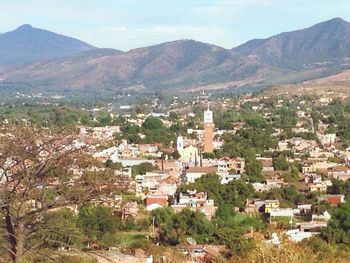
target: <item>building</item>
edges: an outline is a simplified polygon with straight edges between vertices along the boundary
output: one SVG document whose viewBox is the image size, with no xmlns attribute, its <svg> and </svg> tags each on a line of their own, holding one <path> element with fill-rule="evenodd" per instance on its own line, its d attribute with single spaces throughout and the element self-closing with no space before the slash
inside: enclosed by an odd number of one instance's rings
<svg viewBox="0 0 350 263">
<path fill-rule="evenodd" d="M 258 213 L 262 211 L 265 205 L 265 201 L 257 199 L 253 200 L 246 200 L 244 211 L 245 213 L 250 214 L 254 214 Z"/>
<path fill-rule="evenodd" d="M 208 167 L 196 166 L 198 167 L 190 167 L 186 170 L 185 175 L 185 180 L 187 183 L 191 183 L 195 182 L 195 180 L 199 178 L 203 175 L 209 173 L 217 173 L 217 168 L 216 166 L 212 166 Z"/>
<path fill-rule="evenodd" d="M 221 184 L 226 184 L 231 181 L 235 180 L 239 180 L 241 177 L 241 175 L 236 173 L 232 173 L 229 165 L 226 161 L 222 159 L 217 162 L 218 170 L 217 168 L 217 173 L 220 177 L 221 181 Z"/>
<path fill-rule="evenodd" d="M 213 118 L 213 112 L 209 109 L 209 105 L 208 104 L 208 108 L 204 113 L 204 152 L 207 153 L 212 153 L 213 151 L 213 131 L 214 127 Z"/>
<path fill-rule="evenodd" d="M 344 203 L 345 199 L 344 200 L 344 195 L 335 195 L 329 194 L 327 195 L 322 195 L 318 197 L 318 201 L 321 202 L 323 201 L 328 203 L 334 206 L 338 206 L 343 203 Z"/>
<path fill-rule="evenodd" d="M 271 213 L 272 209 L 276 209 L 279 208 L 280 203 L 279 200 L 266 200 L 265 203 L 265 213 Z"/>
<path fill-rule="evenodd" d="M 200 212 L 204 214 L 208 220 L 212 220 L 211 219 L 215 214 L 218 208 L 214 203 L 214 199 L 208 199 L 207 193 L 202 192 L 198 192 L 196 190 L 192 191 L 188 191 L 187 193 L 180 193 L 180 195 L 177 203 L 171 206 L 177 214 L 185 209 L 188 209 L 195 212 Z"/>
<path fill-rule="evenodd" d="M 199 163 L 200 159 L 199 151 L 197 147 L 195 147 L 192 145 L 185 147 L 184 142 L 184 138 L 181 136 L 180 135 L 177 139 L 177 150 L 179 153 L 181 157 L 180 158 L 181 161 L 186 163 L 191 164 L 197 165 Z"/>
</svg>

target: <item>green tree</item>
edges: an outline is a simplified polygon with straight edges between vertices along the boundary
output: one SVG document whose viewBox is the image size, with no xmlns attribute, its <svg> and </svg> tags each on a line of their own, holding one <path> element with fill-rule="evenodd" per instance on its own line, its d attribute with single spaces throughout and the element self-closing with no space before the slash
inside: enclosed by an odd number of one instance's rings
<svg viewBox="0 0 350 263">
<path fill-rule="evenodd" d="M 299 179 L 299 171 L 298 167 L 297 167 L 294 165 L 290 165 L 287 173 L 284 173 L 283 177 L 286 182 L 297 182 Z"/>
<path fill-rule="evenodd" d="M 154 169 L 153 165 L 151 163 L 147 162 L 144 162 L 138 165 L 132 166 L 132 175 L 135 176 L 138 174 L 146 174 L 146 172 L 152 172 Z"/>
<path fill-rule="evenodd" d="M 111 124 L 112 120 L 112 118 L 109 113 L 100 113 L 102 114 L 98 116 L 97 119 L 99 123 L 100 126 L 106 126 Z"/>
<path fill-rule="evenodd" d="M 350 244 L 350 202 L 348 201 L 342 205 L 338 208 L 336 208 L 332 214 L 332 217 L 326 228 L 322 230 L 322 237 L 328 241 L 328 242 L 333 243 L 343 244 L 349 246 Z"/>
<path fill-rule="evenodd" d="M 144 121 L 143 126 L 143 128 L 147 130 L 156 130 L 163 129 L 164 127 L 163 123 L 159 118 L 153 117 L 149 117 Z"/>
<path fill-rule="evenodd" d="M 105 167 L 115 170 L 120 170 L 124 167 L 123 166 L 121 162 L 117 162 L 115 163 L 110 159 L 108 159 L 105 163 Z"/>
<path fill-rule="evenodd" d="M 286 158 L 283 154 L 278 155 L 277 157 L 273 158 L 273 165 L 275 169 L 275 170 L 279 170 L 286 171 L 288 169 L 289 165 L 289 164 Z"/>
<path fill-rule="evenodd" d="M 247 175 L 250 182 L 261 182 L 265 180 L 265 179 L 262 173 L 262 169 L 263 167 L 261 162 L 256 160 L 257 159 L 248 159 L 246 163 L 245 170 L 246 175 Z"/>
<path fill-rule="evenodd" d="M 254 244 L 253 240 L 245 238 L 243 235 L 243 231 L 242 230 L 238 228 L 233 229 L 231 228 L 225 227 L 217 230 L 213 237 L 215 243 L 221 244 L 225 244 L 232 252 L 233 254 L 241 256 L 245 256 L 254 248 Z"/>
<path fill-rule="evenodd" d="M 111 208 L 105 206 L 99 205 L 96 206 L 89 204 L 83 206 L 79 209 L 78 218 L 78 226 L 82 229 L 83 233 L 87 236 L 89 240 L 96 241 L 102 238 L 105 234 L 110 233 L 115 233 L 117 229 L 121 227 L 121 221 L 119 217 L 113 214 Z"/>
<path fill-rule="evenodd" d="M 80 230 L 77 226 L 78 219 L 74 212 L 66 208 L 64 208 L 57 211 L 47 212 L 43 217 L 42 221 L 40 222 L 41 226 L 42 232 L 39 234 L 46 244 L 48 246 L 56 249 L 60 247 L 67 247 L 80 246 L 83 238 L 83 236 Z"/>
</svg>

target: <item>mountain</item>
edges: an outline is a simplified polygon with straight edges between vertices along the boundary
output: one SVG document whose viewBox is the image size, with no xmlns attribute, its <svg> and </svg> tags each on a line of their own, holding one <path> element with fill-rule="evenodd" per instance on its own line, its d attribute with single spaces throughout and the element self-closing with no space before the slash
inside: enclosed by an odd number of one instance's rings
<svg viewBox="0 0 350 263">
<path fill-rule="evenodd" d="M 245 63 L 244 58 L 220 47 L 191 40 L 179 40 L 158 45 L 130 50 L 124 53 L 119 51 L 98 49 L 78 54 L 70 57 L 34 63 L 29 65 L 24 65 L 2 71 L 0 75 L 2 82 L 15 82 L 19 83 L 30 82 L 37 86 L 75 88 L 103 87 L 108 88 L 117 87 L 126 88 L 130 87 L 153 88 L 187 85 L 217 81 L 221 82 L 225 78 L 223 74 L 229 76 L 229 72 L 224 72 Z"/>
<path fill-rule="evenodd" d="M 296 69 L 315 66 L 323 64 L 336 64 L 348 59 L 350 56 L 350 23 L 340 18 L 335 18 L 328 21 L 320 23 L 308 28 L 291 32 L 282 33 L 271 37 L 267 39 L 258 39 L 250 41 L 232 50 L 244 56 L 255 56 L 263 63 L 289 69 Z"/>
<path fill-rule="evenodd" d="M 95 49 L 95 47 L 76 39 L 54 33 L 41 29 L 35 28 L 30 25 L 23 25 L 13 31 L 1 34 L 0 35 L 0 65 L 16 65 L 30 63 L 48 59 L 51 59 L 65 57 L 82 52 Z"/>
<path fill-rule="evenodd" d="M 239 87 L 243 89 L 260 88 L 273 84 L 288 83 L 297 83 L 332 75 L 350 68 L 350 23 L 339 18 L 335 18 L 315 25 L 305 29 L 279 34 L 266 39 L 253 40 L 230 50 L 213 45 L 192 40 L 180 40 L 131 50 L 126 52 L 110 49 L 98 49 L 88 46 L 88 51 L 78 53 L 73 55 L 36 61 L 30 64 L 7 67 L 0 67 L 0 89 L 15 89 L 19 87 L 32 88 L 44 90 L 91 90 L 95 92 L 132 90 L 138 92 L 166 89 L 178 91 L 190 91 L 214 89 L 229 89 Z M 41 38 L 41 45 L 45 45 L 45 38 Z M 2 49 L 0 44 L 0 54 Z"/>
</svg>

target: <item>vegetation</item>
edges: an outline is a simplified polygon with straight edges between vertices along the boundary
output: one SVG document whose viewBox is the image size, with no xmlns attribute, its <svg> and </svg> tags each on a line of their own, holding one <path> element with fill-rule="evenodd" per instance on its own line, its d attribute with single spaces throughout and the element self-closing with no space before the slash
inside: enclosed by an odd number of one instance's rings
<svg viewBox="0 0 350 263">
<path fill-rule="evenodd" d="M 75 135 L 70 131 L 61 131 L 37 129 L 30 126 L 9 126 L 1 130 L 4 135 L 0 137 L 0 165 L 2 169 L 0 176 L 1 185 L 0 198 L 1 207 L 0 214 L 4 220 L 0 225 L 2 239 L 0 243 L 2 248 L 1 254 L 18 263 L 34 250 L 39 250 L 47 245 L 57 246 L 59 242 L 66 241 L 70 244 L 74 239 L 65 233 L 59 234 L 54 232 L 50 234 L 45 230 L 45 226 L 57 222 L 61 224 L 67 223 L 68 228 L 72 227 L 74 234 L 74 219 L 68 224 L 69 211 L 65 211 L 56 218 L 51 218 L 47 213 L 52 210 L 80 204 L 89 201 L 97 196 L 108 196 L 113 194 L 114 189 L 110 187 L 118 180 L 111 172 L 91 172 L 85 169 L 95 162 L 85 154 L 84 148 L 74 146 Z M 97 190 L 96 185 L 108 185 L 109 187 L 101 187 Z M 50 240 L 55 237 L 54 241 Z"/>
</svg>

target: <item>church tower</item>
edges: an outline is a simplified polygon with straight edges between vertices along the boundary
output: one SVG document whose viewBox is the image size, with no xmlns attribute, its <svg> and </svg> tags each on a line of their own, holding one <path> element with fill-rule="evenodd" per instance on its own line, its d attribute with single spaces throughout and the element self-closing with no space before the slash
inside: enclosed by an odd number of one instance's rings
<svg viewBox="0 0 350 263">
<path fill-rule="evenodd" d="M 213 112 L 209 109 L 209 105 L 208 103 L 208 108 L 204 113 L 204 152 L 207 153 L 212 153 L 213 151 L 213 131 L 214 127 L 213 118 Z"/>
</svg>

